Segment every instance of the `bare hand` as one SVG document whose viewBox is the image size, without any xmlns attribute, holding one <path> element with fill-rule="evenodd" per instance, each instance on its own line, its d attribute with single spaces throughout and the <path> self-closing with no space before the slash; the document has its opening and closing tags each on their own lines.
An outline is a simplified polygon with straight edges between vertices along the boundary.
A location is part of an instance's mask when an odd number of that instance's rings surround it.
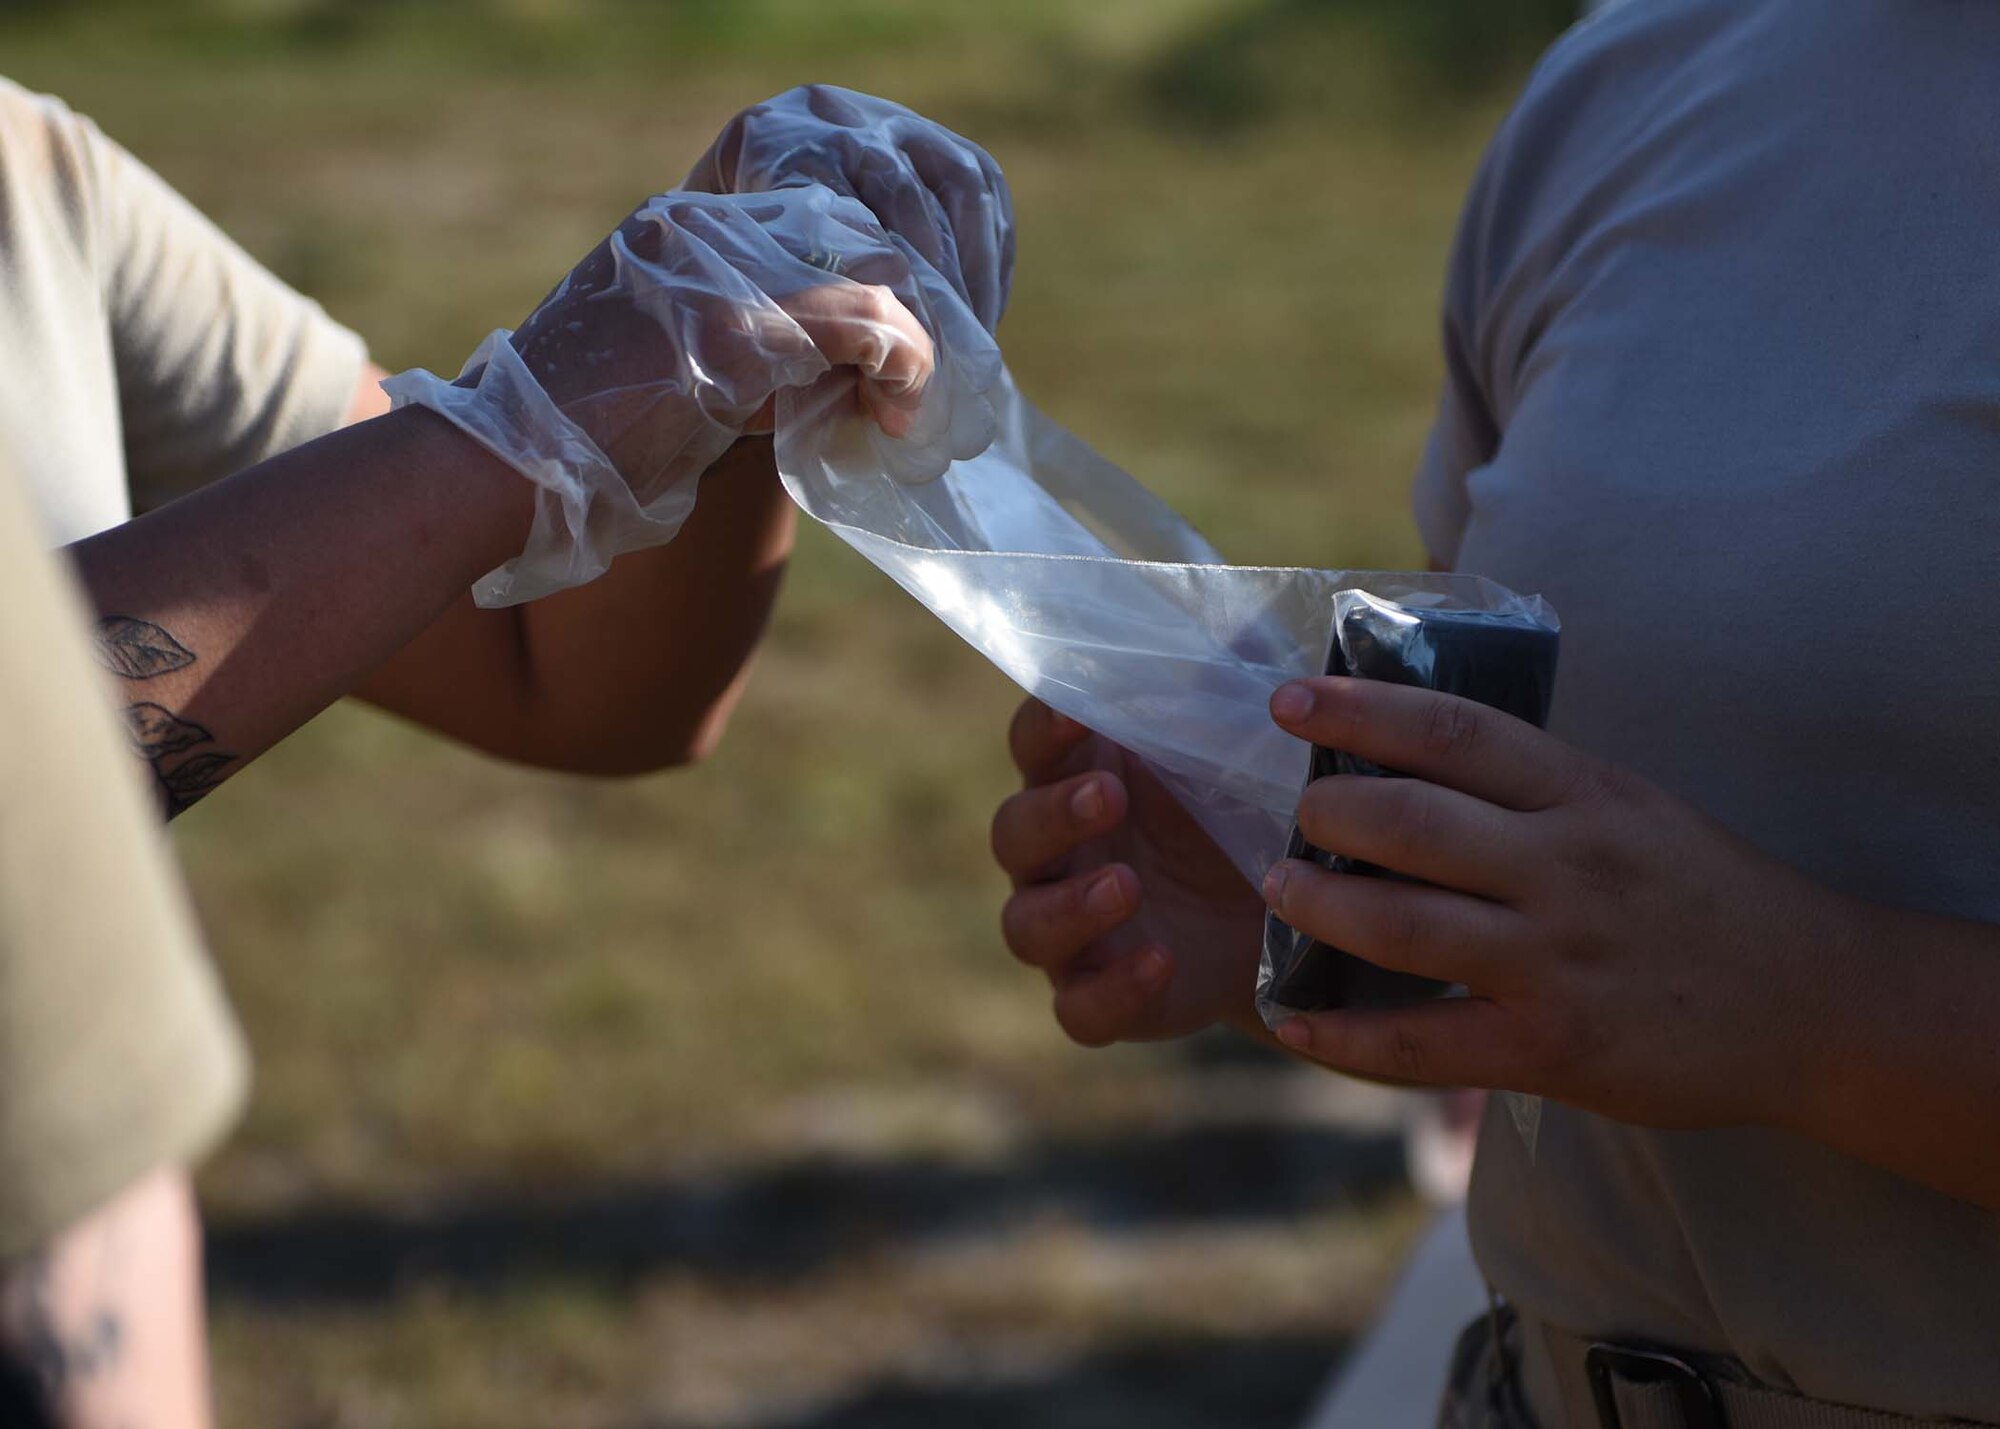
<svg viewBox="0 0 2000 1429">
<path fill-rule="evenodd" d="M 1273 716 L 1288 732 L 1410 774 L 1410 779 L 1333 776 L 1310 785 L 1298 808 L 1301 829 L 1316 846 L 1423 879 L 1428 886 L 1329 872 L 1299 860 L 1278 864 L 1264 885 L 1267 902 L 1292 926 L 1382 966 L 1465 985 L 1472 996 L 1393 1010 L 1346 1010 L 1296 1017 L 1277 1031 L 1285 1045 L 1347 1073 L 1406 1082 L 1502 1088 L 1546 1096 L 1629 1122 L 1678 1128 L 1780 1122 L 1819 1027 L 1825 1025 L 1867 911 L 1758 852 L 1659 788 L 1524 723 L 1462 699 L 1387 684 L 1328 678 L 1288 684 L 1273 697 Z"/>
<path fill-rule="evenodd" d="M 1221 1020 L 1252 1021 L 1251 1002 L 1262 922 L 1256 894 L 1191 817 L 1135 755 L 1031 699 L 1018 708 L 1010 733 L 1010 748 L 1027 786 L 1000 806 L 992 828 L 994 854 L 1017 890 L 1002 909 L 1003 935 L 1017 957 L 1047 974 L 1055 990 L 1054 1014 L 1068 1035 L 1085 1046 L 1186 1035 Z"/>
</svg>

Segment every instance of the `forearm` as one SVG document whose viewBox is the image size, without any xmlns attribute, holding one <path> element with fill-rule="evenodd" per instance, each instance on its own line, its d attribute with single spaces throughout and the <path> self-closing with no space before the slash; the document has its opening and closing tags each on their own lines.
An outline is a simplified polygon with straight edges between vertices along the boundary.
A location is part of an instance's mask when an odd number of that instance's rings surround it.
<svg viewBox="0 0 2000 1429">
<path fill-rule="evenodd" d="M 1813 971 L 1813 992 L 1798 999 L 1810 1013 L 1801 1023 L 1806 1072 L 1784 1080 L 1786 1101 L 1777 1118 L 1783 1126 L 1911 1180 L 1991 1209 L 2000 1210 L 2000 927 L 1852 904 L 1841 914 L 1835 946 L 1802 950 L 1802 962 Z"/>
<path fill-rule="evenodd" d="M 151 1174 L 65 1232 L 36 1256 L 0 1267 L 0 1419 L 26 1429 L 204 1429 L 212 1423 L 200 1278 L 199 1226 L 185 1171 L 165 1169 Z"/>
<path fill-rule="evenodd" d="M 742 440 L 703 476 L 696 510 L 671 545 L 622 556 L 598 581 L 526 605 L 483 611 L 463 597 L 358 691 L 367 700 L 488 752 L 537 765 L 595 774 L 631 773 L 689 762 L 711 750 L 744 683 L 752 654 L 766 626 L 794 538 L 795 510 L 777 478 L 768 440 Z"/>
<path fill-rule="evenodd" d="M 698 506 L 672 545 L 628 556 L 592 585 L 523 608 L 535 696 L 549 712 L 548 727 L 568 734 L 569 768 L 596 773 L 626 773 L 694 761 L 713 751 L 743 686 L 779 591 L 796 530 L 796 509 L 778 480 L 769 439 L 742 440 L 702 478 Z"/>
<path fill-rule="evenodd" d="M 124 683 L 124 701 L 139 750 L 153 764 L 169 813 L 177 812 L 347 691 L 433 621 L 474 578 L 518 549 L 530 514 L 528 484 L 429 413 L 406 411 L 333 433 L 70 548 L 100 622 L 100 655 Z"/>
</svg>

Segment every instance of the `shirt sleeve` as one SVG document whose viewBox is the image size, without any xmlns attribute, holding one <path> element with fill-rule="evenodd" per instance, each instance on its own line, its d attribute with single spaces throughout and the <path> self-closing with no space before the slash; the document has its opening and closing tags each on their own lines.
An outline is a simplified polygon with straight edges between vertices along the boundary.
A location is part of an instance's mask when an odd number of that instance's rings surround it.
<svg viewBox="0 0 2000 1429">
<path fill-rule="evenodd" d="M 1445 375 L 1437 411 L 1413 484 L 1412 507 L 1426 550 L 1435 563 L 1454 566 L 1470 514 L 1468 476 L 1495 456 L 1501 439 L 1495 408 L 1479 358 L 1480 304 L 1485 289 L 1484 213 L 1493 178 L 1491 157 L 1475 180 L 1458 229 L 1446 278 L 1442 322 Z"/>
<path fill-rule="evenodd" d="M 55 557 L 43 550 L 23 491 L 0 469 L 0 782 L 0 1259 L 31 1251 L 158 1165 L 192 1163 L 207 1151 L 234 1119 L 247 1083 L 247 1057 L 169 859 L 162 829 L 89 654 L 83 611 Z"/>
<path fill-rule="evenodd" d="M 119 391 L 128 470 L 140 506 L 156 503 L 336 428 L 347 409 L 367 359 L 362 340 L 256 262 L 160 178 L 91 123 L 52 100 L 43 100 L 71 146 L 84 179 L 93 253 L 109 325 Z"/>
</svg>

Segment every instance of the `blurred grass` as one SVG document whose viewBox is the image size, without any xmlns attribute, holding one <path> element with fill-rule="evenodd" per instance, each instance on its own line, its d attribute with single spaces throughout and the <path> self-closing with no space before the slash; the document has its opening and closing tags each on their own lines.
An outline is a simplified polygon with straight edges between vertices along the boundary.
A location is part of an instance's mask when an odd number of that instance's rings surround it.
<svg viewBox="0 0 2000 1429">
<path fill-rule="evenodd" d="M 1403 495 L 1434 401 L 1436 291 L 1458 199 L 1512 77 L 1556 21 L 1539 1 L 1067 0 L 496 0 L 483 4 L 246 0 L 15 4 L 0 7 L 6 70 L 96 116 L 267 262 L 365 334 L 384 365 L 453 366 L 488 327 L 514 321 L 639 195 L 671 184 L 735 108 L 807 78 L 889 93 L 980 139 L 1008 169 L 1019 209 L 1022 260 L 1002 341 L 1026 389 L 1062 420 L 1152 484 L 1239 561 L 1393 567 L 1421 561 Z M 258 1061 L 249 1120 L 203 1179 L 216 1224 L 263 1223 L 318 1206 L 409 1208 L 500 1186 L 539 1196 L 597 1182 L 666 1184 L 815 1151 L 1002 1158 L 1025 1142 L 1174 1119 L 1211 1074 L 1168 1048 L 1081 1054 L 1056 1034 L 1039 984 L 999 947 L 984 825 L 1011 781 L 1002 745 L 1011 687 L 843 547 L 807 530 L 760 670 L 724 750 L 703 769 L 630 784 L 585 784 L 497 766 L 359 709 L 335 710 L 183 822 L 180 846 Z M 756 1288 L 663 1273 L 631 1286 L 556 1278 L 477 1297 L 416 1282 L 385 1306 L 220 1304 L 219 1381 L 235 1422 L 277 1425 L 748 1424 L 976 1349 L 997 1314 L 1036 1364 L 1170 1335 L 1338 1333 L 1354 1324 L 1394 1256 L 1400 1212 L 1341 1208 L 1237 1240 L 1199 1225 L 1157 1239 L 1083 1300 L 1049 1265 L 1092 1263 L 1060 1227 L 1021 1233 L 972 1292 L 939 1290 L 933 1252 L 891 1269 L 837 1265 L 801 1284 Z M 1161 1325 L 1143 1266 L 1190 1265 L 1179 1291 L 1216 1320 Z"/>
</svg>

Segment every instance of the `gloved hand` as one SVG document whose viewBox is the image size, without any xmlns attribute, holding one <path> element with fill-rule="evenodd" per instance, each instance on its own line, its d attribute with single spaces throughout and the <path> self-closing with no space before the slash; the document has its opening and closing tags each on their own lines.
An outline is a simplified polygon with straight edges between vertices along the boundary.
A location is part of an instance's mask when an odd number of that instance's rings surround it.
<svg viewBox="0 0 2000 1429">
<path fill-rule="evenodd" d="M 955 289 L 989 333 L 997 327 L 1009 295 L 1015 251 L 1011 195 L 999 166 L 982 148 L 897 103 L 833 86 L 811 85 L 793 89 L 748 109 L 731 121 L 684 181 L 685 190 L 749 194 L 816 182 L 862 201 L 890 233 L 904 241 Z"/>
<path fill-rule="evenodd" d="M 858 393 L 876 466 L 903 480 L 928 480 L 986 447 L 994 420 L 984 395 L 1000 374 L 999 350 L 959 298 L 933 274 L 920 273 L 861 202 L 815 185 L 754 196 L 665 194 L 646 202 L 572 271 L 516 332 L 496 331 L 483 342 L 454 384 L 419 368 L 384 383 L 396 406 L 419 404 L 442 414 L 541 488 L 525 551 L 473 587 L 481 606 L 514 604 L 595 579 L 617 554 L 670 542 L 695 503 L 697 478 L 754 422 L 765 421 L 778 391 L 810 387 L 814 414 L 852 410 Z"/>
</svg>

